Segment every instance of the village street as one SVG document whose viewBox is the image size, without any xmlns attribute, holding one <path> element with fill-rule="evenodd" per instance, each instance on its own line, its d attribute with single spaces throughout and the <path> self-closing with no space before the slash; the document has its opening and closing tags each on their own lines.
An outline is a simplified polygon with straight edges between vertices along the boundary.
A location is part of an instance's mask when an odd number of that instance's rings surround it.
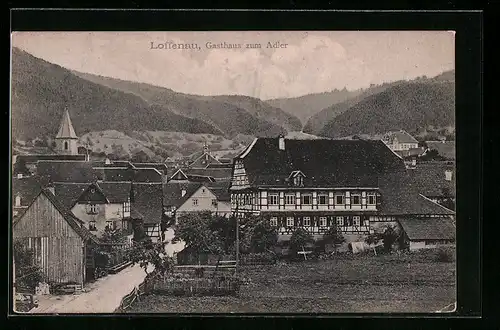
<svg viewBox="0 0 500 330">
<path fill-rule="evenodd" d="M 116 274 L 106 276 L 89 285 L 85 289 L 90 291 L 77 295 L 65 295 L 57 296 L 53 295 L 41 296 L 38 297 L 39 303 L 39 307 L 32 309 L 29 313 L 39 314 L 40 313 L 113 313 L 119 306 L 122 298 L 129 293 L 137 286 L 143 282 L 146 274 L 138 264 L 127 268 Z M 152 266 L 148 271 L 149 272 L 153 270 Z"/>
<path fill-rule="evenodd" d="M 165 235 L 164 242 L 168 242 L 169 243 L 165 245 L 165 251 L 167 256 L 172 257 L 175 255 L 173 254 L 183 250 L 185 246 L 185 242 L 182 241 L 174 244 L 172 243 L 171 242 L 175 236 L 175 231 L 171 228 L 170 228 L 165 231 Z"/>
</svg>

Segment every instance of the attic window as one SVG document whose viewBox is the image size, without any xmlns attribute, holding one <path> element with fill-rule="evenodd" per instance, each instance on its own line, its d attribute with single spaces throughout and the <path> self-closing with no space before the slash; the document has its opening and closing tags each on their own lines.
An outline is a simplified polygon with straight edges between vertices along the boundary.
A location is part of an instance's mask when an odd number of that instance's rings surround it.
<svg viewBox="0 0 500 330">
<path fill-rule="evenodd" d="M 95 188 L 91 188 L 90 191 L 91 193 L 95 193 Z"/>
</svg>

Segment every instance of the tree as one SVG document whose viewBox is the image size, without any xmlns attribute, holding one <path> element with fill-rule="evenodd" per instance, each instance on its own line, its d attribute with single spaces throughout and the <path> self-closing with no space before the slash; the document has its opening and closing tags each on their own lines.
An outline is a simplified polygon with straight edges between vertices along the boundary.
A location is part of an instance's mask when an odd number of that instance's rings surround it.
<svg viewBox="0 0 500 330">
<path fill-rule="evenodd" d="M 311 234 L 303 228 L 298 227 L 300 228 L 295 229 L 290 239 L 289 245 L 290 249 L 290 250 L 294 256 L 296 256 L 298 252 L 304 250 L 307 245 L 312 243 L 315 241 L 314 240 Z"/>
<path fill-rule="evenodd" d="M 278 240 L 278 234 L 275 228 L 271 226 L 269 222 L 264 219 L 260 219 L 255 226 L 252 233 L 251 238 L 251 248 L 253 252 L 259 253 L 269 251 L 269 247 L 275 246 Z"/>
<path fill-rule="evenodd" d="M 236 218 L 234 217 L 227 218 L 220 216 L 212 216 L 209 226 L 210 230 L 214 231 L 221 240 L 222 246 L 223 244 L 223 249 L 225 253 L 230 253 L 234 252 L 235 243 L 236 237 Z"/>
<path fill-rule="evenodd" d="M 382 235 L 382 239 L 384 247 L 385 252 L 390 252 L 392 249 L 393 244 L 395 243 L 399 236 L 395 230 L 392 226 L 387 226 L 385 230 Z"/>
<path fill-rule="evenodd" d="M 445 158 L 439 154 L 437 150 L 433 149 L 430 149 L 432 150 L 429 150 L 422 156 L 419 158 L 423 161 L 442 160 L 446 159 Z"/>
<path fill-rule="evenodd" d="M 14 165 L 13 174 L 15 175 L 20 174 L 25 175 L 29 175 L 30 173 L 26 165 L 26 163 L 25 159 L 21 157 L 22 158 L 17 158 L 16 162 Z"/>
<path fill-rule="evenodd" d="M 345 239 L 343 235 L 341 230 L 335 225 L 335 226 L 330 227 L 327 232 L 324 233 L 323 238 L 323 242 L 327 244 L 333 244 L 336 253 L 338 246 L 345 242 Z"/>
<path fill-rule="evenodd" d="M 173 258 L 169 257 L 165 254 L 165 244 L 161 242 L 157 243 L 151 243 L 151 241 L 143 241 L 137 243 L 133 245 L 130 254 L 130 259 L 133 264 L 139 264 L 144 270 L 147 275 L 148 273 L 148 265 L 154 265 L 154 271 L 163 275 L 167 273 L 173 272 L 174 262 Z"/>
<path fill-rule="evenodd" d="M 16 240 L 14 243 L 14 251 L 15 273 L 16 285 L 23 287 L 26 287 L 30 289 L 34 289 L 39 283 L 43 281 L 45 277 L 40 267 L 34 263 L 34 253 L 33 249 L 27 247 L 20 241 Z"/>
<path fill-rule="evenodd" d="M 196 253 L 202 253 L 221 254 L 224 250 L 224 245 L 221 238 L 217 232 L 210 228 L 212 221 L 212 216 L 210 212 L 191 212 L 193 213 L 188 213 L 180 217 L 177 226 L 176 224 L 175 236 L 172 242 L 176 242 L 181 240 L 185 242 L 186 246 Z"/>
<path fill-rule="evenodd" d="M 131 159 L 132 162 L 145 163 L 150 161 L 150 159 L 147 153 L 142 150 L 138 150 L 140 151 L 135 151 L 132 156 Z"/>
</svg>

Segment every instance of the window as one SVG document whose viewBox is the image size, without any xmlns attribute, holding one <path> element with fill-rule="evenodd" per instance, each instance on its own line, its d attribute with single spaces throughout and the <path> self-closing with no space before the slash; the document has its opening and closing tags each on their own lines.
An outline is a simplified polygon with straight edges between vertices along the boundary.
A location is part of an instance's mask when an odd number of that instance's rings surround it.
<svg viewBox="0 0 500 330">
<path fill-rule="evenodd" d="M 69 148 L 68 143 L 66 140 L 64 143 L 64 150 L 68 150 Z"/>
<path fill-rule="evenodd" d="M 193 206 L 197 206 L 198 204 L 198 199 L 194 199 L 192 200 Z"/>
<path fill-rule="evenodd" d="M 116 225 L 114 221 L 112 221 L 108 220 L 107 222 L 106 220 L 106 226 L 108 229 L 112 229 L 112 230 L 116 229 Z"/>
<path fill-rule="evenodd" d="M 295 205 L 296 196 L 292 194 L 288 194 L 286 195 L 285 196 L 285 204 L 288 205 Z"/>
<path fill-rule="evenodd" d="M 278 223 L 277 217 L 271 217 L 270 220 L 270 225 L 274 227 L 275 227 L 279 224 Z"/>
<path fill-rule="evenodd" d="M 96 225 L 96 221 L 90 221 L 89 224 L 89 231 L 95 231 L 97 230 Z"/>
<path fill-rule="evenodd" d="M 127 201 L 123 203 L 123 211 L 124 213 L 129 212 L 130 212 L 130 207 L 131 207 L 130 203 L 130 199 L 129 197 Z"/>
<path fill-rule="evenodd" d="M 324 205 L 328 204 L 328 196 L 325 194 L 322 194 L 318 195 L 318 204 L 320 205 Z"/>
<path fill-rule="evenodd" d="M 363 226 L 368 227 L 369 225 L 369 219 L 367 218 L 366 217 L 363 221 Z"/>
<path fill-rule="evenodd" d="M 202 192 L 202 193 L 206 193 L 204 192 L 206 191 L 203 187 Z"/>
<path fill-rule="evenodd" d="M 307 194 L 306 195 L 302 195 L 302 204 L 306 205 L 310 205 L 311 204 L 312 196 Z"/>
<path fill-rule="evenodd" d="M 344 217 L 342 216 L 337 216 L 336 218 L 336 222 L 337 226 L 343 226 L 344 224 Z"/>
<path fill-rule="evenodd" d="M 319 221 L 321 227 L 326 227 L 327 225 L 327 218 L 325 217 L 321 217 L 320 216 Z"/>
<path fill-rule="evenodd" d="M 279 201 L 278 194 L 270 194 L 269 197 L 269 205 L 278 205 L 279 203 Z"/>
<path fill-rule="evenodd" d="M 344 195 L 341 195 L 339 194 L 335 196 L 335 204 L 338 205 L 343 205 L 344 203 Z"/>
<path fill-rule="evenodd" d="M 17 195 L 15 198 L 15 206 L 19 207 L 20 205 L 21 207 L 21 196 Z"/>
<path fill-rule="evenodd" d="M 303 226 L 309 226 L 311 225 L 311 221 L 310 217 L 303 217 Z"/>
<path fill-rule="evenodd" d="M 303 177 L 299 174 L 294 177 L 293 182 L 295 186 L 303 186 Z"/>
<path fill-rule="evenodd" d="M 354 216 L 353 219 L 353 226 L 360 226 L 360 216 Z"/>
<path fill-rule="evenodd" d="M 96 204 L 89 204 L 87 207 L 87 213 L 90 214 L 97 214 L 98 212 L 98 205 Z"/>
<path fill-rule="evenodd" d="M 369 194 L 368 197 L 368 203 L 369 205 L 373 205 L 376 204 L 376 196 L 373 194 Z"/>
<path fill-rule="evenodd" d="M 289 227 L 293 227 L 294 225 L 294 217 L 287 217 L 287 226 Z"/>
<path fill-rule="evenodd" d="M 212 199 L 212 205 L 213 207 L 217 207 L 218 205 L 217 199 Z"/>
<path fill-rule="evenodd" d="M 361 201 L 360 195 L 352 195 L 352 204 L 355 205 L 359 205 L 361 204 L 360 199 Z"/>
</svg>

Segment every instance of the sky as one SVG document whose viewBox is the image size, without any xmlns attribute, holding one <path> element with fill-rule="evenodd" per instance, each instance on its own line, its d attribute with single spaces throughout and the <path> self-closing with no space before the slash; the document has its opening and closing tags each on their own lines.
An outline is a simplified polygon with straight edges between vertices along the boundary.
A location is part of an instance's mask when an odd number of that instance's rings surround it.
<svg viewBox="0 0 500 330">
<path fill-rule="evenodd" d="M 13 32 L 12 45 L 45 60 L 73 70 L 126 80 L 141 82 L 168 88 L 178 92 L 203 95 L 217 95 L 240 94 L 266 99 L 293 97 L 345 88 L 352 90 L 395 80 L 408 80 L 424 75 L 431 77 L 454 68 L 455 48 L 454 32 L 450 31 L 247 31 L 229 32 Z M 166 44 L 197 44 L 193 49 L 167 49 Z M 222 44 L 242 44 L 239 49 L 211 48 L 210 44 Z M 246 48 L 246 44 L 261 44 L 261 49 Z M 286 45 L 282 48 L 268 48 L 268 43 Z"/>
</svg>

